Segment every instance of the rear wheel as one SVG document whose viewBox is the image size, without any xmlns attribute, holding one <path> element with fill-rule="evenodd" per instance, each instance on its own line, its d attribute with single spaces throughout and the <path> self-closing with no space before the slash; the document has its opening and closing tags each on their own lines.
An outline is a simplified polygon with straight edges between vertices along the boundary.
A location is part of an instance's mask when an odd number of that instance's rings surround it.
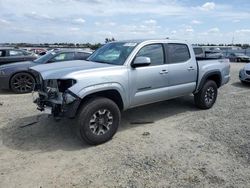
<svg viewBox="0 0 250 188">
<path fill-rule="evenodd" d="M 18 93 L 28 93 L 32 91 L 35 83 L 35 78 L 34 80 L 33 76 L 28 73 L 17 73 L 11 78 L 10 83 L 10 87 L 13 92 Z"/>
<path fill-rule="evenodd" d="M 95 98 L 91 99 L 86 103 L 83 105 L 79 112 L 76 127 L 77 134 L 80 139 L 86 142 L 91 145 L 96 145 L 101 144 L 111 139 L 116 132 L 120 123 L 121 115 L 120 116 L 120 111 L 116 103 L 111 100 L 107 98 L 98 97 L 100 98 Z"/>
<path fill-rule="evenodd" d="M 194 100 L 197 107 L 203 109 L 207 109 L 211 108 L 214 104 L 217 98 L 217 85 L 214 81 L 210 80 L 208 80 L 203 86 L 200 91 L 196 94 L 194 96 Z"/>
</svg>

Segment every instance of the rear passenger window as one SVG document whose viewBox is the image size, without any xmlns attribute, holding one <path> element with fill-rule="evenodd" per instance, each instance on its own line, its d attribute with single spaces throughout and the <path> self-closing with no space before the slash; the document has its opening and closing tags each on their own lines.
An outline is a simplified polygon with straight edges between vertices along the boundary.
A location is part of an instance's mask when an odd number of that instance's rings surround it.
<svg viewBox="0 0 250 188">
<path fill-rule="evenodd" d="M 169 63 L 181 63 L 186 61 L 190 59 L 190 55 L 189 50 L 187 45 L 183 44 L 169 44 L 167 45 L 168 53 L 167 52 L 168 56 Z"/>
<path fill-rule="evenodd" d="M 136 56 L 137 57 L 141 56 L 145 57 L 149 57 L 151 60 L 151 66 L 157 65 L 161 65 L 164 64 L 164 57 L 163 48 L 161 44 L 153 44 L 145 46 L 141 49 L 140 50 Z"/>
</svg>

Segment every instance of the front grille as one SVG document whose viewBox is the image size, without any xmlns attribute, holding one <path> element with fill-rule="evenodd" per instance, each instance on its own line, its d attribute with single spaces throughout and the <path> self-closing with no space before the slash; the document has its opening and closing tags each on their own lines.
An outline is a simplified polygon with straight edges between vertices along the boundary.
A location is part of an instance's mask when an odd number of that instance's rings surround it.
<svg viewBox="0 0 250 188">
<path fill-rule="evenodd" d="M 250 71 L 248 70 L 247 69 L 246 74 L 250 75 Z"/>
</svg>

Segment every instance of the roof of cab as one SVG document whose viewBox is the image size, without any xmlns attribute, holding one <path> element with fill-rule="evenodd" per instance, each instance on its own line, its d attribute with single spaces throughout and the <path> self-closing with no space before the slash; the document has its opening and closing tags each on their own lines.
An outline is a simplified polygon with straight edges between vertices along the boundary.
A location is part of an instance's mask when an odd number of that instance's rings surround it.
<svg viewBox="0 0 250 188">
<path fill-rule="evenodd" d="M 158 39 L 134 39 L 128 40 L 114 41 L 115 42 L 120 42 L 133 43 L 137 43 L 148 42 L 152 41 L 165 42 L 179 42 L 177 43 L 183 42 L 181 43 L 185 42 L 186 44 L 186 41 L 182 40 L 171 39 L 167 38 L 160 38 Z"/>
</svg>

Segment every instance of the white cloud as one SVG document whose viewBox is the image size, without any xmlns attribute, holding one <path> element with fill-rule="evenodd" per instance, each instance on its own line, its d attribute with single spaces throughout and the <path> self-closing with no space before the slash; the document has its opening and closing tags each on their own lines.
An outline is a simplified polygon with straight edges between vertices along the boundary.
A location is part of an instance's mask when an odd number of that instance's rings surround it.
<svg viewBox="0 0 250 188">
<path fill-rule="evenodd" d="M 0 25 L 9 25 L 10 23 L 10 22 L 4 19 L 1 19 L 0 17 Z"/>
<path fill-rule="evenodd" d="M 115 26 L 117 24 L 114 22 L 108 22 L 107 25 L 110 26 Z"/>
<path fill-rule="evenodd" d="M 120 31 L 121 33 L 125 33 L 126 35 L 133 34 L 141 35 L 139 37 L 141 38 L 146 37 L 150 37 L 147 35 L 153 35 L 157 33 L 157 30 L 161 27 L 157 25 L 140 24 L 139 25 L 135 24 L 131 24 L 129 25 L 122 25 Z"/>
<path fill-rule="evenodd" d="M 188 25 L 183 25 L 184 29 L 179 30 L 182 31 L 184 31 L 189 34 L 193 33 L 194 32 L 194 28 L 193 30 L 192 26 Z"/>
<path fill-rule="evenodd" d="M 68 29 L 70 30 L 68 31 L 77 32 L 75 31 L 80 31 L 80 28 L 76 27 L 72 27 Z"/>
<path fill-rule="evenodd" d="M 145 20 L 144 23 L 147 24 L 156 24 L 158 22 L 156 20 L 150 19 L 149 20 Z"/>
<path fill-rule="evenodd" d="M 201 10 L 208 11 L 214 10 L 216 5 L 215 4 L 214 2 L 207 2 L 203 4 L 200 8 Z"/>
<path fill-rule="evenodd" d="M 237 30 L 234 32 L 239 33 L 250 34 L 250 29 L 239 29 L 241 30 Z"/>
<path fill-rule="evenodd" d="M 117 23 L 116 22 L 108 21 L 104 21 L 102 22 L 95 22 L 94 24 L 99 27 L 108 27 L 117 25 Z"/>
<path fill-rule="evenodd" d="M 202 23 L 201 21 L 197 20 L 193 20 L 192 19 L 191 24 L 198 25 Z"/>
<path fill-rule="evenodd" d="M 172 30 L 171 33 L 171 35 L 174 35 L 178 32 L 176 30 Z"/>
<path fill-rule="evenodd" d="M 83 18 L 77 18 L 72 21 L 76 23 L 82 24 L 86 22 Z"/>
<path fill-rule="evenodd" d="M 26 13 L 23 15 L 29 18 L 37 20 L 44 20 L 51 21 L 55 19 L 54 17 L 50 16 L 47 14 L 40 14 L 34 11 L 30 12 L 32 13 Z"/>
<path fill-rule="evenodd" d="M 238 23 L 242 20 L 236 19 L 232 20 L 233 23 Z"/>
<path fill-rule="evenodd" d="M 214 28 L 212 28 L 208 30 L 208 33 L 216 33 L 220 32 L 220 29 L 216 27 Z"/>
</svg>

